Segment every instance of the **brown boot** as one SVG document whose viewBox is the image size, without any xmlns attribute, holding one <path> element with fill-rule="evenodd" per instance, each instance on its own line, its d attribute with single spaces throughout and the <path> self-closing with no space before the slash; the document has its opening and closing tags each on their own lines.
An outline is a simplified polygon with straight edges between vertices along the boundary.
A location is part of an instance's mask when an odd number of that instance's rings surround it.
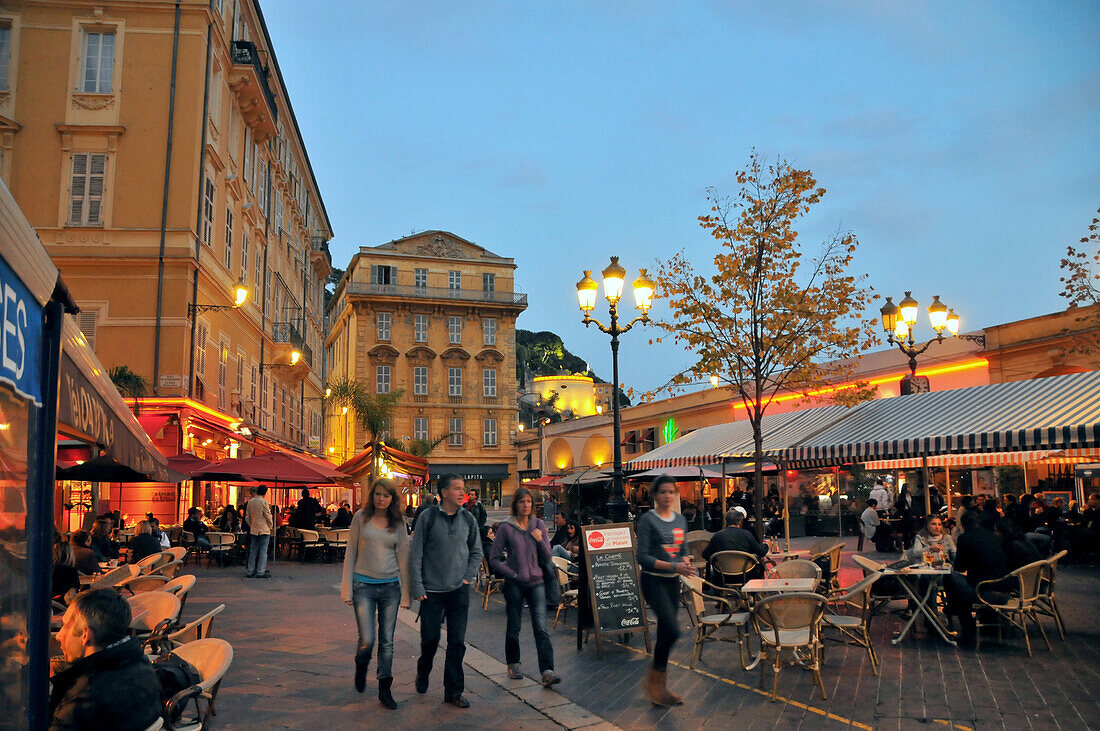
<svg viewBox="0 0 1100 731">
<path fill-rule="evenodd" d="M 668 690 L 667 685 L 667 671 L 658 673 L 659 686 L 662 698 L 660 705 L 669 707 L 682 704 L 683 702 L 682 698 Z"/>
<path fill-rule="evenodd" d="M 659 680 L 658 676 L 664 674 L 659 674 L 651 665 L 647 670 L 645 682 L 645 692 L 648 699 L 655 705 L 663 705 L 662 701 L 663 697 L 663 683 Z"/>
</svg>

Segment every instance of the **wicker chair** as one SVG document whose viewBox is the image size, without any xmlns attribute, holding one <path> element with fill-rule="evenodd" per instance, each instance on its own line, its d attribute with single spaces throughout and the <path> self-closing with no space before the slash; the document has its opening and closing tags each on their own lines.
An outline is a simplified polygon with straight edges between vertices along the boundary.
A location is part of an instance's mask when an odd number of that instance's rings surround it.
<svg viewBox="0 0 1100 731">
<path fill-rule="evenodd" d="M 216 696 L 222 680 L 233 660 L 233 648 L 227 641 L 215 638 L 205 638 L 182 645 L 174 650 L 175 654 L 195 667 L 202 679 L 199 684 L 179 692 L 166 705 L 166 716 L 171 719 L 181 712 L 185 720 L 170 722 L 170 728 L 178 730 L 183 729 L 189 731 L 206 728 L 211 715 L 216 715 L 215 704 Z M 194 716 L 187 714 L 187 702 L 194 700 Z M 205 709 L 200 705 L 200 701 L 205 701 Z"/>
<path fill-rule="evenodd" d="M 143 621 L 131 625 L 133 635 L 141 640 L 147 637 L 164 621 L 169 620 L 172 625 L 178 620 L 181 604 L 179 599 L 173 594 L 162 591 L 151 591 L 128 597 L 127 601 L 130 605 L 132 615 L 136 617 L 144 613 Z"/>
<path fill-rule="evenodd" d="M 193 588 L 196 582 L 196 577 L 193 575 L 182 575 L 173 579 L 162 586 L 161 590 L 175 594 L 180 599 L 181 605 L 180 613 L 182 614 L 184 609 L 189 591 Z"/>
<path fill-rule="evenodd" d="M 769 574 L 769 578 L 794 579 L 813 579 L 820 583 L 821 577 L 821 570 L 818 565 L 808 560 L 802 559 L 794 559 L 776 565 Z"/>
<path fill-rule="evenodd" d="M 1061 639 L 1065 640 L 1065 625 L 1055 599 L 1055 589 L 1058 561 L 1067 555 L 1068 551 L 1063 550 L 1044 561 L 1046 567 L 1040 578 L 1039 592 L 1035 600 L 1035 611 L 1040 615 L 1053 617 Z"/>
<path fill-rule="evenodd" d="M 492 593 L 501 591 L 505 580 L 492 575 L 487 559 L 483 557 L 481 567 L 479 574 L 480 578 L 479 583 L 479 592 L 483 597 L 483 611 L 487 611 L 489 600 Z"/>
<path fill-rule="evenodd" d="M 769 596 L 756 603 L 753 608 L 753 620 L 761 642 L 760 683 L 763 687 L 767 658 L 774 652 L 772 702 L 777 698 L 779 674 L 784 663 L 784 653 L 788 652 L 812 672 L 823 699 L 827 698 L 820 672 L 821 658 L 821 622 L 828 602 L 825 597 L 812 593 L 792 592 Z"/>
<path fill-rule="evenodd" d="M 878 675 L 878 659 L 870 634 L 870 625 L 873 614 L 872 610 L 871 587 L 883 575 L 879 573 L 872 573 L 852 585 L 841 595 L 832 600 L 834 610 L 838 610 L 842 604 L 857 610 L 858 614 L 826 613 L 823 617 L 824 627 L 837 629 L 843 638 L 841 641 L 866 649 L 872 666 L 873 674 Z"/>
<path fill-rule="evenodd" d="M 720 577 L 723 587 L 729 587 L 736 592 L 749 578 L 751 573 L 759 567 L 759 558 L 751 553 L 736 551 L 720 551 L 713 554 L 710 558 L 710 564 L 715 576 Z"/>
<path fill-rule="evenodd" d="M 135 563 L 141 572 L 147 574 L 159 567 L 174 560 L 172 554 L 165 552 L 161 552 L 156 554 L 152 554 L 143 558 Z"/>
<path fill-rule="evenodd" d="M 749 669 L 746 654 L 748 643 L 747 627 L 751 616 L 750 612 L 744 609 L 744 602 L 741 596 L 736 590 L 729 587 L 718 587 L 696 576 L 681 577 L 682 588 L 681 599 L 688 612 L 689 619 L 694 630 L 694 643 L 690 667 L 694 668 L 697 661 L 701 658 L 703 646 L 707 643 L 716 641 L 737 642 L 742 668 Z M 719 636 L 720 631 L 731 627 L 736 630 L 735 639 Z M 706 600 L 718 602 L 717 611 L 709 614 L 706 610 Z M 717 597 L 712 594 L 722 592 L 724 597 Z M 711 591 L 705 592 L 708 587 Z"/>
<path fill-rule="evenodd" d="M 809 560 L 815 562 L 820 559 L 827 558 L 829 565 L 829 583 L 828 590 L 830 594 L 840 592 L 839 572 L 844 546 L 843 542 L 837 542 L 833 539 L 828 540 L 829 545 L 824 545 L 827 541 L 818 541 L 811 548 L 811 554 Z"/>
<path fill-rule="evenodd" d="M 974 589 L 979 601 L 977 641 L 976 645 L 980 650 L 981 628 L 991 623 L 981 622 L 982 608 L 993 611 L 998 619 L 1006 620 L 1013 626 L 1023 631 L 1029 657 L 1032 656 L 1030 640 L 1027 628 L 1027 621 L 1031 620 L 1038 628 L 1049 650 L 1053 649 L 1038 618 L 1037 599 L 1040 592 L 1040 583 L 1047 568 L 1047 561 L 1038 561 L 1018 568 L 1003 579 L 999 579 L 979 582 Z M 1003 599 L 1005 584 L 1010 584 L 1013 578 L 1017 585 L 1008 597 Z M 1000 638 L 1003 625 L 999 620 L 996 624 Z"/>
<path fill-rule="evenodd" d="M 197 640 L 212 636 L 213 619 L 225 609 L 225 603 L 220 605 L 176 631 L 170 634 L 166 638 L 173 648 Z"/>
<path fill-rule="evenodd" d="M 208 532 L 207 537 L 210 543 L 210 547 L 207 551 L 207 568 L 209 566 L 216 557 L 220 566 L 225 566 L 225 560 L 228 556 L 233 548 L 236 538 L 235 534 L 219 532 Z"/>
<path fill-rule="evenodd" d="M 685 537 L 685 541 L 691 560 L 692 565 L 699 571 L 706 566 L 706 559 L 703 558 L 703 551 L 707 546 L 713 534 L 707 531 L 699 530 L 688 531 Z"/>
<path fill-rule="evenodd" d="M 555 615 L 554 625 L 556 628 L 563 611 L 567 614 L 568 610 L 578 606 L 579 591 L 575 588 L 569 588 L 573 582 L 573 578 L 570 574 L 570 564 L 567 560 L 559 556 L 553 556 L 552 561 L 555 567 L 557 578 L 561 587 L 561 600 Z"/>
<path fill-rule="evenodd" d="M 166 552 L 173 555 L 174 559 L 182 562 L 186 560 L 186 557 L 189 552 L 189 546 L 175 546 L 166 550 Z M 182 535 L 187 532 L 181 532 Z"/>
<path fill-rule="evenodd" d="M 888 612 L 901 612 L 906 611 L 910 597 L 904 590 L 895 576 L 887 576 L 873 585 L 870 597 L 872 604 L 871 610 L 873 615 Z M 858 554 L 853 554 L 852 559 L 862 570 L 865 578 L 873 574 L 881 574 L 886 569 L 886 565 L 872 560 Z M 890 605 L 895 602 L 903 603 L 891 610 Z"/>
<path fill-rule="evenodd" d="M 121 593 L 127 593 L 131 596 L 146 592 L 163 590 L 164 585 L 170 580 L 162 575 L 143 575 L 139 574 L 128 579 L 121 581 L 114 587 Z"/>
<path fill-rule="evenodd" d="M 318 551 L 323 559 L 325 549 L 325 545 L 320 536 L 318 531 L 310 529 L 297 529 L 300 539 L 298 545 L 300 562 L 304 562 L 308 551 L 311 549 Z"/>
<path fill-rule="evenodd" d="M 163 576 L 170 580 L 176 577 L 184 562 L 180 560 L 174 560 L 176 561 L 171 561 L 155 569 L 146 575 L 158 575 Z"/>
<path fill-rule="evenodd" d="M 132 578 L 138 574 L 140 570 L 136 564 L 125 564 L 104 574 L 88 585 L 86 590 L 95 590 L 116 587 L 121 583 Z"/>
</svg>

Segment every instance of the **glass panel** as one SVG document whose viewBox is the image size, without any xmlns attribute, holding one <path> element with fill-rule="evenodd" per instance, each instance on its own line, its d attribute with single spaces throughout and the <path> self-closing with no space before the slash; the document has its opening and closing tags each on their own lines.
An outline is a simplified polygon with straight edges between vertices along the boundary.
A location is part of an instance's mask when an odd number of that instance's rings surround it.
<svg viewBox="0 0 1100 731">
<path fill-rule="evenodd" d="M 27 635 L 28 572 L 26 558 L 27 537 L 26 533 L 28 461 L 35 452 L 30 429 L 29 406 L 8 387 L 0 384 L 0 507 L 0 534 L 3 538 L 3 548 L 0 552 L 0 647 L 9 648 L 0 667 L 0 715 L 2 725 L 25 718 L 29 684 L 26 653 L 15 648 L 25 647 Z"/>
</svg>

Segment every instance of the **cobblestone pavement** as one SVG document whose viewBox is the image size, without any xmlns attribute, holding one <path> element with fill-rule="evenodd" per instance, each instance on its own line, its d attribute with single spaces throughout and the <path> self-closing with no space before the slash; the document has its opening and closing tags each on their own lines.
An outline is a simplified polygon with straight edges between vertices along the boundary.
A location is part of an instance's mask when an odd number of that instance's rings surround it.
<svg viewBox="0 0 1100 731">
<path fill-rule="evenodd" d="M 648 661 L 641 637 L 605 645 L 602 659 L 597 659 L 593 641 L 578 653 L 573 615 L 552 631 L 557 670 L 565 679 L 556 692 L 544 690 L 529 681 L 507 681 L 502 674 L 504 602 L 494 594 L 487 612 L 471 602 L 466 679 L 471 708 L 463 711 L 441 704 L 441 651 L 429 694 L 417 697 L 412 687 L 418 639 L 411 613 L 404 613 L 398 625 L 395 656 L 395 695 L 402 708 L 388 713 L 376 703 L 373 675 L 363 697 L 351 690 L 350 673 L 356 633 L 351 610 L 340 602 L 337 589 L 339 565 L 279 563 L 272 568 L 275 579 L 245 581 L 239 568 L 193 569 L 201 577 L 185 612 L 192 617 L 223 601 L 229 606 L 215 623 L 215 634 L 234 643 L 236 658 L 219 696 L 217 724 L 231 728 L 293 728 L 387 724 L 396 728 L 476 725 L 487 728 L 553 728 L 606 723 L 625 728 L 829 728 L 890 729 L 927 728 L 1086 729 L 1100 726 L 1100 569 L 1069 566 L 1060 570 L 1058 595 L 1069 632 L 1064 642 L 1047 621 L 1053 653 L 1033 634 L 1034 659 L 1027 656 L 1021 636 L 1007 633 L 1001 642 L 995 634 L 983 639 L 981 653 L 952 648 L 923 632 L 895 647 L 888 642 L 901 623 L 894 617 L 877 618 L 872 632 L 881 662 L 880 675 L 873 676 L 865 650 L 830 643 L 822 671 L 829 699 L 822 701 L 809 673 L 793 667 L 781 673 L 777 703 L 759 688 L 759 673 L 739 670 L 735 646 L 710 644 L 694 670 L 687 668 L 690 657 L 686 614 L 681 613 L 685 635 L 673 650 L 669 685 L 687 699 L 684 706 L 662 710 L 644 702 L 640 685 Z M 534 648 L 528 625 L 521 638 L 527 674 L 535 675 Z M 846 552 L 841 584 L 847 585 L 860 575 Z M 796 548 L 814 539 L 797 539 Z"/>
</svg>

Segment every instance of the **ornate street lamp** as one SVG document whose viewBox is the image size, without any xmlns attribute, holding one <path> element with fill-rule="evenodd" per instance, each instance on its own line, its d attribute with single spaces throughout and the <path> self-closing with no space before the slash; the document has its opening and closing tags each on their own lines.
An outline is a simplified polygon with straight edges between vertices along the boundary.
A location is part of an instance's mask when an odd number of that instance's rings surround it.
<svg viewBox="0 0 1100 731">
<path fill-rule="evenodd" d="M 927 390 L 926 381 L 918 381 L 916 376 L 917 356 L 925 352 L 932 344 L 942 342 L 945 338 L 945 330 L 948 337 L 958 337 L 960 322 L 958 315 L 941 302 L 937 294 L 928 309 L 929 322 L 937 336 L 931 339 L 922 346 L 917 346 L 914 336 L 914 331 L 918 318 L 919 304 L 910 291 L 906 291 L 905 296 L 899 303 L 894 304 L 891 297 L 886 297 L 886 302 L 880 311 L 882 324 L 889 343 L 896 346 L 909 357 L 910 374 L 902 380 L 901 391 L 902 395 Z M 985 341 L 984 335 L 976 336 L 964 335 L 960 337 L 979 343 L 984 347 Z"/>
<path fill-rule="evenodd" d="M 249 292 L 247 285 L 243 278 L 233 287 L 234 303 L 229 305 L 199 304 L 188 303 L 188 319 L 194 319 L 195 315 L 208 311 L 239 309 L 247 300 Z"/>
<path fill-rule="evenodd" d="M 637 323 L 649 323 L 648 312 L 651 306 L 655 286 L 643 268 L 633 283 L 634 295 L 637 309 L 643 313 L 624 326 L 619 324 L 618 304 L 622 296 L 627 272 L 618 262 L 618 256 L 611 256 L 609 265 L 602 273 L 605 296 L 609 304 L 610 326 L 605 326 L 590 316 L 595 307 L 598 286 L 591 276 L 591 270 L 584 270 L 584 276 L 577 286 L 579 305 L 584 317 L 582 321 L 586 326 L 594 324 L 603 332 L 610 335 L 613 361 L 613 396 L 612 400 L 613 422 L 613 485 L 612 494 L 607 506 L 609 515 L 613 522 L 622 522 L 626 520 L 628 506 L 624 498 L 621 451 L 618 358 L 619 336 L 628 331 Z"/>
</svg>

